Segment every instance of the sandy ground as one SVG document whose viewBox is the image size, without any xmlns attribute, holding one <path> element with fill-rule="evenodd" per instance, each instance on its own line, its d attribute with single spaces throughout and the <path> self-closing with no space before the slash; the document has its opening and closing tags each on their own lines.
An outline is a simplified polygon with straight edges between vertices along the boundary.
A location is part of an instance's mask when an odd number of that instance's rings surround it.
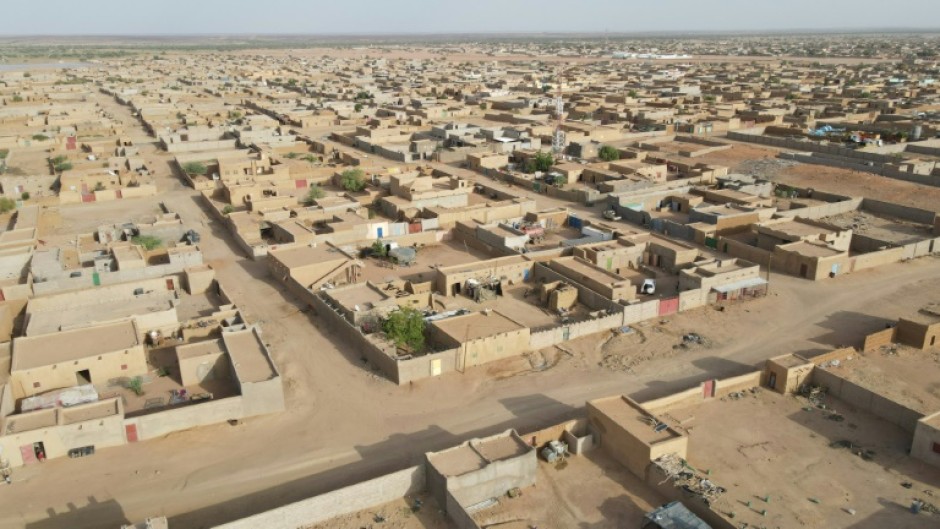
<svg viewBox="0 0 940 529">
<path fill-rule="evenodd" d="M 525 433 L 578 415 L 586 400 L 621 393 L 644 400 L 696 385 L 703 379 L 743 373 L 768 357 L 791 352 L 818 353 L 842 344 L 853 345 L 864 334 L 940 296 L 940 259 L 929 257 L 815 283 L 774 274 L 769 298 L 732 306 L 723 312 L 705 308 L 669 317 L 659 338 L 642 326 L 648 342 L 615 348 L 613 354 L 645 356 L 628 370 L 602 367 L 603 349 L 582 361 L 556 350 L 557 362 L 535 371 L 525 357 L 474 369 L 463 375 L 451 374 L 400 388 L 362 368 L 358 356 L 268 275 L 266 263 L 246 260 L 223 227 L 208 217 L 197 194 L 166 175 L 159 182 L 166 195 L 135 201 L 142 212 L 166 199 L 201 235 L 204 255 L 248 319 L 260 322 L 286 386 L 287 412 L 247 420 L 236 426 L 222 424 L 171 434 L 165 438 L 97 452 L 92 458 L 54 460 L 14 472 L 14 485 L 3 490 L 0 528 L 71 529 L 110 527 L 156 515 L 168 515 L 173 529 L 208 527 L 416 464 L 426 451 L 448 448 L 470 437 L 489 435 L 513 427 Z M 709 344 L 680 350 L 672 349 L 682 332 L 699 332 Z M 101 221 L 119 221 L 102 214 Z"/>
<path fill-rule="evenodd" d="M 940 410 L 940 350 L 932 350 L 922 351 L 914 348 L 898 345 L 891 345 L 876 350 L 858 354 L 836 366 L 826 368 L 867 388 L 876 388 L 880 394 L 910 407 L 927 415 Z"/>
<path fill-rule="evenodd" d="M 483 527 L 506 529 L 529 529 L 533 527 L 552 529 L 583 527 L 594 529 L 617 529 L 638 526 L 644 515 L 665 502 L 664 498 L 653 492 L 639 479 L 601 450 L 593 450 L 582 456 L 572 456 L 561 462 L 550 464 L 539 459 L 535 485 L 521 489 L 521 495 L 514 498 L 506 496 L 499 498 L 497 505 L 474 513 L 473 519 Z"/>
<path fill-rule="evenodd" d="M 733 512 L 735 524 L 748 523 L 750 527 L 793 527 L 925 529 L 939 526 L 940 516 L 925 514 L 916 517 L 905 511 L 916 497 L 932 498 L 940 492 L 940 472 L 907 456 L 911 436 L 896 426 L 866 413 L 856 411 L 840 401 L 826 397 L 824 403 L 845 418 L 841 422 L 828 419 L 829 412 L 812 407 L 806 399 L 760 390 L 737 399 L 724 398 L 688 408 L 670 410 L 670 414 L 690 431 L 688 461 L 696 468 L 709 473 L 708 480 L 728 490 L 712 505 L 726 515 Z M 845 440 L 865 451 L 869 459 L 864 459 L 850 450 L 831 445 Z M 902 487 L 901 483 L 911 483 L 911 488 Z"/>
<path fill-rule="evenodd" d="M 755 165 L 750 161 L 765 159 L 775 160 L 779 169 L 756 174 L 774 181 L 798 187 L 808 187 L 834 193 L 851 196 L 864 196 L 930 210 L 940 209 L 940 187 L 925 186 L 909 182 L 887 178 L 868 173 L 827 166 L 795 163 L 776 159 L 777 154 L 786 150 L 777 149 L 740 142 L 728 142 L 734 145 L 732 149 L 703 156 L 693 160 L 729 166 L 731 172 L 753 173 L 750 169 Z M 721 141 L 728 141 L 720 137 Z"/>
<path fill-rule="evenodd" d="M 347 515 L 337 517 L 324 522 L 303 527 L 302 529 L 449 529 L 453 527 L 446 515 L 432 498 L 426 493 L 420 493 L 399 500 Z"/>
</svg>

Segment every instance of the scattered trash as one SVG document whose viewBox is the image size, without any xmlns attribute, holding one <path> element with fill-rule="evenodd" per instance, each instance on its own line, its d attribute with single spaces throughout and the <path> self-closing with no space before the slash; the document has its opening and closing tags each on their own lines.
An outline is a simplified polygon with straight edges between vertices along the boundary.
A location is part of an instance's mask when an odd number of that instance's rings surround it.
<svg viewBox="0 0 940 529">
<path fill-rule="evenodd" d="M 809 501 L 816 504 L 820 504 L 821 503 L 819 499 L 814 497 L 812 497 L 808 498 Z"/>
<path fill-rule="evenodd" d="M 507 491 L 507 496 L 511 498 L 516 498 L 522 495 L 522 492 L 520 488 L 516 487 L 512 488 Z"/>
<path fill-rule="evenodd" d="M 845 420 L 844 416 L 834 412 L 826 416 L 827 419 L 837 422 L 842 422 Z"/>
<path fill-rule="evenodd" d="M 855 509 L 851 508 L 844 508 L 844 511 L 850 515 L 855 515 L 857 511 Z"/>
<path fill-rule="evenodd" d="M 909 482 L 903 482 L 902 481 L 901 486 L 907 489 L 911 489 L 913 487 L 913 483 Z"/>
<path fill-rule="evenodd" d="M 874 459 L 876 452 L 870 449 L 865 449 L 847 440 L 841 440 L 833 442 L 829 446 L 832 448 L 842 448 L 847 449 L 854 454 L 862 458 L 863 460 L 870 461 Z"/>
<path fill-rule="evenodd" d="M 724 493 L 726 489 L 703 477 L 696 475 L 697 471 L 685 460 L 674 454 L 669 454 L 655 459 L 653 463 L 666 474 L 666 481 L 671 481 L 674 486 L 682 489 L 691 494 L 699 496 L 705 500 L 706 504 L 710 504 L 716 500 Z"/>
</svg>

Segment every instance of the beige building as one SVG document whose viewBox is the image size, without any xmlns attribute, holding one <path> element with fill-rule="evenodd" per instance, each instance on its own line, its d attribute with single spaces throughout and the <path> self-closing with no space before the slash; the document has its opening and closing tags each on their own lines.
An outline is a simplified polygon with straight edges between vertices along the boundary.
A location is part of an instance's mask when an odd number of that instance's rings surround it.
<svg viewBox="0 0 940 529">
<path fill-rule="evenodd" d="M 14 398 L 24 398 L 52 390 L 90 384 L 100 385 L 105 384 L 111 379 L 143 375 L 148 371 L 144 346 L 133 321 L 122 321 L 103 325 L 15 339 L 13 343 L 13 353 L 10 382 Z"/>
</svg>

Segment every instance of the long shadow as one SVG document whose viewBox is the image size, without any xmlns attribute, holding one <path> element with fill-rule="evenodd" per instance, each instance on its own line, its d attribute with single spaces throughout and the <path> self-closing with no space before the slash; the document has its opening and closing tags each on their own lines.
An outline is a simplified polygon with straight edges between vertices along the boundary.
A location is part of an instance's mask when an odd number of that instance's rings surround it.
<svg viewBox="0 0 940 529">
<path fill-rule="evenodd" d="M 900 527 L 909 528 L 921 528 L 925 529 L 937 527 L 940 523 L 937 515 L 922 513 L 918 516 L 911 513 L 909 505 L 902 505 L 890 500 L 880 497 L 876 499 L 882 508 L 864 519 L 846 528 L 849 529 L 880 529 Z"/>
<path fill-rule="evenodd" d="M 120 504 L 115 499 L 100 502 L 92 496 L 88 496 L 88 505 L 78 507 L 72 503 L 66 504 L 67 510 L 58 513 L 54 508 L 47 508 L 48 518 L 34 522 L 26 524 L 25 529 L 97 529 L 103 526 L 116 528 L 129 523 Z"/>
<path fill-rule="evenodd" d="M 674 380 L 657 380 L 648 382 L 646 387 L 629 395 L 634 400 L 642 402 L 667 396 L 674 393 L 695 387 L 707 380 L 726 378 L 745 374 L 757 370 L 757 366 L 743 363 L 716 356 L 710 356 L 693 360 L 691 364 L 705 372 Z"/>
<path fill-rule="evenodd" d="M 827 315 L 825 320 L 818 325 L 831 331 L 814 338 L 811 341 L 824 345 L 832 346 L 833 348 L 850 346 L 857 347 L 862 346 L 865 335 L 884 329 L 891 321 L 883 318 L 851 311 L 838 311 Z"/>
<path fill-rule="evenodd" d="M 434 425 L 415 432 L 395 434 L 380 442 L 370 445 L 357 445 L 353 447 L 360 457 L 359 461 L 314 474 L 195 511 L 172 517 L 169 521 L 170 527 L 208 528 L 279 507 L 423 463 L 425 453 L 442 450 L 459 444 L 469 439 L 493 435 L 514 427 L 521 432 L 538 430 L 575 417 L 575 409 L 542 395 L 533 395 L 519 399 L 509 399 L 504 403 L 510 411 L 515 410 L 521 413 L 526 410 L 541 409 L 545 411 L 537 416 L 517 417 L 491 426 L 457 434 Z"/>
</svg>

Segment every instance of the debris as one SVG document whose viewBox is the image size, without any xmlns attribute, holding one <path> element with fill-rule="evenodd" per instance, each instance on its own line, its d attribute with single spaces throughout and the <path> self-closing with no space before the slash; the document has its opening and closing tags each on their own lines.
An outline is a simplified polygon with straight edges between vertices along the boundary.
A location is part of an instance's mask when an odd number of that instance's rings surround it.
<svg viewBox="0 0 940 529">
<path fill-rule="evenodd" d="M 811 497 L 807 499 L 815 504 L 819 504 L 821 503 L 819 499 L 814 497 Z"/>
<path fill-rule="evenodd" d="M 911 489 L 913 487 L 913 483 L 909 482 L 903 482 L 902 481 L 901 486 L 907 489 Z"/>
<path fill-rule="evenodd" d="M 509 489 L 507 492 L 507 496 L 511 498 L 515 498 L 521 496 L 522 494 L 521 489 L 517 487 L 516 487 Z"/>
<path fill-rule="evenodd" d="M 850 515 L 855 515 L 857 511 L 855 509 L 851 508 L 844 508 L 844 511 Z"/>
<path fill-rule="evenodd" d="M 846 440 L 838 440 L 840 441 L 835 441 L 829 445 L 832 448 L 843 448 L 847 449 L 854 454 L 862 458 L 863 460 L 870 461 L 874 459 L 876 452 L 870 449 L 865 449 L 858 445 L 857 445 L 850 441 Z"/>
<path fill-rule="evenodd" d="M 700 473 L 686 461 L 674 454 L 669 454 L 657 458 L 654 462 L 666 475 L 666 481 L 671 481 L 675 487 L 681 488 L 691 494 L 702 497 L 708 505 L 725 493 L 726 489 L 703 477 L 695 474 Z"/>
</svg>

